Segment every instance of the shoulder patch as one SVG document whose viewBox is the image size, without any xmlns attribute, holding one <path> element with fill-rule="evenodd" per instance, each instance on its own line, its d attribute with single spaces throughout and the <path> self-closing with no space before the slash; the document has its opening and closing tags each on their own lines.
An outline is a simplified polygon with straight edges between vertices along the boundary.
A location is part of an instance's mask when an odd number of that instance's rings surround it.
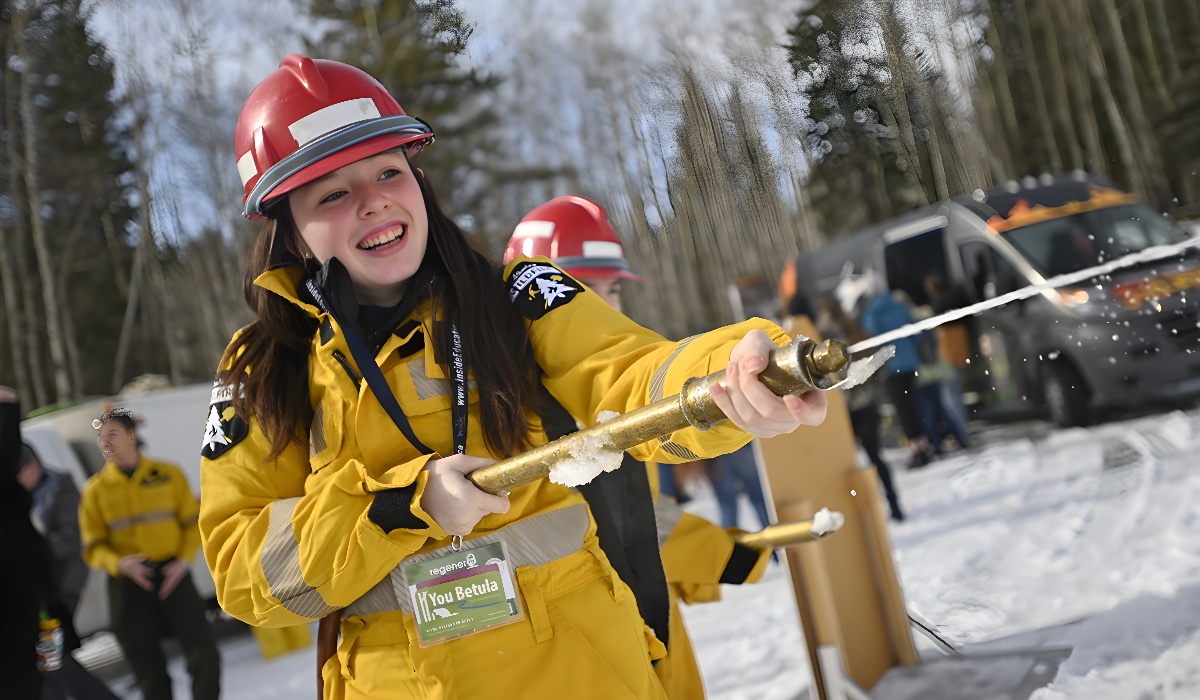
<svg viewBox="0 0 1200 700">
<path fill-rule="evenodd" d="M 202 441 L 201 457 L 215 459 L 244 439 L 249 432 L 249 426 L 232 407 L 233 389 L 232 384 L 223 384 L 219 379 L 212 390 L 211 401 Z"/>
<path fill-rule="evenodd" d="M 537 320 L 553 309 L 567 304 L 582 290 L 582 286 L 563 271 L 554 266 L 532 261 L 519 263 L 513 270 L 508 280 L 507 287 L 510 300 L 523 316 L 531 320 Z"/>
</svg>

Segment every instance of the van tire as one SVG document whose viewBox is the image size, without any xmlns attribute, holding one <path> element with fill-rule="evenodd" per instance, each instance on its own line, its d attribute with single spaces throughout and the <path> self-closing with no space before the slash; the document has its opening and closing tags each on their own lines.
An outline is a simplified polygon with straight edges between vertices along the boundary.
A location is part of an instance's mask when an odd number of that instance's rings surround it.
<svg viewBox="0 0 1200 700">
<path fill-rule="evenodd" d="M 1077 369 L 1068 361 L 1060 360 L 1048 364 L 1043 371 L 1043 398 L 1051 420 L 1060 427 L 1071 427 L 1088 425 L 1091 418 L 1090 404 L 1091 393 Z"/>
</svg>

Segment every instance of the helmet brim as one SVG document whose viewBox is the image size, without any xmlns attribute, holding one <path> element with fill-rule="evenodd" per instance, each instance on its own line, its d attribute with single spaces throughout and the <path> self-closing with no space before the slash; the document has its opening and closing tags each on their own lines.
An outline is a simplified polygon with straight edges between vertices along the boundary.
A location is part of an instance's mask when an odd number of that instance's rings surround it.
<svg viewBox="0 0 1200 700">
<path fill-rule="evenodd" d="M 637 281 L 644 281 L 644 278 L 624 269 L 608 267 L 566 267 L 562 269 L 568 274 L 575 278 L 610 278 L 625 279 Z"/>
<path fill-rule="evenodd" d="M 267 171 L 246 200 L 243 215 L 251 219 L 264 219 L 264 211 L 273 203 L 298 188 L 353 162 L 399 147 L 409 146 L 408 155 L 412 155 L 433 140 L 433 135 L 426 125 L 423 131 L 409 130 L 388 132 L 346 144 L 335 138 L 322 139 L 303 150 L 304 158 L 291 164 L 293 172 L 273 186 L 269 183 L 273 172 Z"/>
</svg>

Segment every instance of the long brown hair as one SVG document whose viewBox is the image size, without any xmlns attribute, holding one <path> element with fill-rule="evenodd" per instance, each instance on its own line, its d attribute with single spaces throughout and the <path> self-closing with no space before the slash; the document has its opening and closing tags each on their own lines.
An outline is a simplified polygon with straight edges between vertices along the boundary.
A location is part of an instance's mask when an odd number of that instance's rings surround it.
<svg viewBox="0 0 1200 700">
<path fill-rule="evenodd" d="M 423 196 L 429 227 L 429 242 L 421 268 L 436 271 L 430 290 L 436 321 L 432 339 L 436 359 L 450 375 L 451 320 L 458 325 L 463 347 L 463 357 L 474 376 L 479 397 L 483 436 L 492 453 L 510 457 L 529 446 L 527 408 L 537 401 L 538 371 L 525 323 L 505 295 L 502 281 L 485 255 L 474 247 L 464 232 L 441 209 L 421 170 L 413 169 Z M 272 444 L 268 461 L 280 455 L 290 442 L 303 443 L 313 412 L 306 383 L 296 379 L 308 376 L 308 356 L 317 321 L 291 302 L 253 284 L 255 279 L 270 268 L 291 265 L 315 273 L 315 262 L 305 259 L 289 207 L 285 201 L 277 203 L 255 241 L 244 285 L 244 297 L 257 319 L 240 331 L 223 355 L 218 375 L 237 379 L 232 404 L 241 416 L 255 419 Z"/>
</svg>

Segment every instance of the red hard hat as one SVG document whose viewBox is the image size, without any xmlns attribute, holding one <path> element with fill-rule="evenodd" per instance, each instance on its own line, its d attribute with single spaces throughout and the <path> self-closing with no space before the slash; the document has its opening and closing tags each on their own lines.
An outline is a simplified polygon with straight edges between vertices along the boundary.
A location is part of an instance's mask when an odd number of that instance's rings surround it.
<svg viewBox="0 0 1200 700">
<path fill-rule="evenodd" d="M 529 212 L 516 227 L 506 249 L 504 261 L 509 262 L 518 255 L 547 257 L 569 274 L 576 277 L 613 277 L 637 280 L 643 279 L 633 274 L 617 235 L 609 223 L 603 207 L 583 197 L 567 195 L 555 198 Z"/>
<path fill-rule="evenodd" d="M 433 132 L 425 122 L 406 115 L 398 103 L 377 80 L 359 69 L 343 63 L 327 60 L 314 60 L 298 54 L 289 54 L 251 93 L 241 111 L 235 133 L 235 152 L 238 170 L 245 188 L 244 215 L 252 219 L 262 218 L 264 204 L 345 165 L 404 145 L 411 156 L 433 141 Z"/>
</svg>

